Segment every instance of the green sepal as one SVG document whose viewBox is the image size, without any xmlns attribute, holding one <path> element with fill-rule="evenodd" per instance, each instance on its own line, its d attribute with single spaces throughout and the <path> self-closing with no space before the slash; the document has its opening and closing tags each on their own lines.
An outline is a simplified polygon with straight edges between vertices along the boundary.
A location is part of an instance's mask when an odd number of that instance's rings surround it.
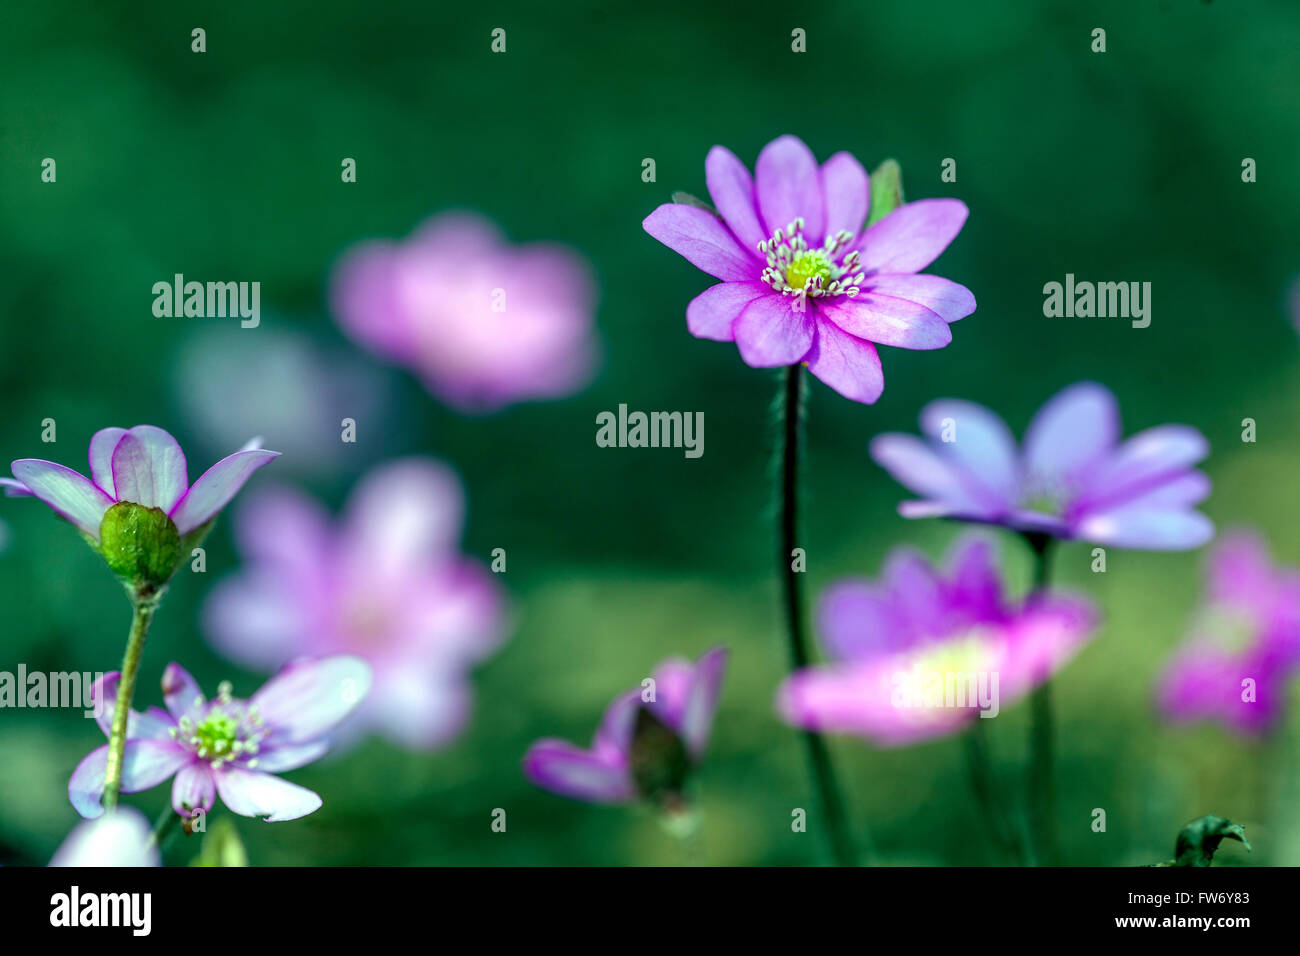
<svg viewBox="0 0 1300 956">
<path fill-rule="evenodd" d="M 100 538 L 97 549 L 112 570 L 134 591 L 156 591 L 166 585 L 176 571 L 182 557 L 181 540 L 175 524 L 161 509 L 123 501 L 115 504 L 106 511 L 100 527 Z"/>
<path fill-rule="evenodd" d="M 871 226 L 905 203 L 902 184 L 901 167 L 895 159 L 887 159 L 880 164 L 875 171 L 870 174 L 870 212 L 866 225 Z"/>
<path fill-rule="evenodd" d="M 677 191 L 672 194 L 672 202 L 675 204 L 681 204 L 695 207 L 706 211 L 718 218 L 722 219 L 720 213 L 710 204 L 690 194 L 683 191 Z"/>
<path fill-rule="evenodd" d="M 630 772 L 641 796 L 662 807 L 681 805 L 691 762 L 686 747 L 678 734 L 656 717 L 650 709 L 644 705 L 638 708 L 630 752 Z"/>
<path fill-rule="evenodd" d="M 191 861 L 190 866 L 197 867 L 247 867 L 249 863 L 247 853 L 239 837 L 236 827 L 230 819 L 223 817 L 216 821 L 204 836 L 200 853 Z"/>
</svg>

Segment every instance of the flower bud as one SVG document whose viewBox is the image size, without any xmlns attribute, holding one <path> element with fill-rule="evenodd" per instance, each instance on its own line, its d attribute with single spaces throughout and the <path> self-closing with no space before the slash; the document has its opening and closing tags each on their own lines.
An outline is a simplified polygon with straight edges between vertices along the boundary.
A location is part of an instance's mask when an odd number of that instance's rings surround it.
<svg viewBox="0 0 1300 956">
<path fill-rule="evenodd" d="M 160 509 L 123 501 L 109 508 L 101 522 L 99 550 L 111 569 L 130 586 L 137 589 L 158 589 L 169 581 L 179 564 L 182 556 L 181 543 L 176 524 Z"/>
</svg>

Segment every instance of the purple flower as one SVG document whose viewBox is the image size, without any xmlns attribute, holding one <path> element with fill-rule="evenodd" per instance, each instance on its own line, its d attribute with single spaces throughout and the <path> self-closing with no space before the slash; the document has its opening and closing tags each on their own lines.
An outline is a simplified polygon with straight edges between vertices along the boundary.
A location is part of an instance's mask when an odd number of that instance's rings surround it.
<svg viewBox="0 0 1300 956">
<path fill-rule="evenodd" d="M 358 658 L 339 656 L 316 661 L 297 661 L 281 671 L 248 700 L 232 698 L 230 684 L 222 683 L 217 698 L 208 702 L 194 679 L 174 662 L 163 672 L 162 687 L 167 711 L 152 707 L 143 713 L 129 712 L 121 791 L 129 794 L 149 789 L 173 777 L 172 807 L 186 818 L 196 809 L 211 810 L 217 793 L 232 812 L 273 822 L 295 819 L 315 811 L 323 803 L 318 794 L 273 775 L 314 762 L 329 749 L 328 735 L 365 697 L 370 685 L 370 669 Z M 94 818 L 104 813 L 101 801 L 109 746 L 104 744 L 81 761 L 68 783 L 71 804 L 83 817 Z M 99 726 L 108 736 L 121 674 L 113 671 L 96 682 L 94 693 Z"/>
<path fill-rule="evenodd" d="M 407 459 L 383 465 L 365 477 L 350 497 L 343 518 L 335 524 L 317 503 L 290 490 L 272 489 L 250 499 L 236 515 L 235 537 L 249 565 L 217 586 L 204 609 L 205 628 L 215 646 L 232 659 L 251 667 L 271 669 L 296 656 L 350 653 L 366 659 L 373 669 L 375 692 L 350 727 L 376 729 L 401 745 L 427 749 L 447 743 L 462 730 L 470 710 L 469 668 L 495 650 L 505 637 L 504 596 L 491 571 L 458 553 L 465 499 L 457 477 L 433 459 Z"/>
<path fill-rule="evenodd" d="M 1101 385 L 1080 382 L 1061 391 L 1043 406 L 1030 424 L 1020 451 L 1005 422 L 990 410 L 970 402 L 944 399 L 927 404 L 919 418 L 926 440 L 903 434 L 882 434 L 870 442 L 871 456 L 903 485 L 923 499 L 901 503 L 899 513 L 908 518 L 937 517 L 1000 525 L 1009 529 L 1126 548 L 1153 550 L 1183 550 L 1198 547 L 1213 537 L 1213 524 L 1193 507 L 1209 495 L 1210 479 L 1191 467 L 1208 455 L 1208 442 L 1198 430 L 1181 424 L 1153 427 L 1120 443 L 1120 415 L 1113 395 Z"/>
<path fill-rule="evenodd" d="M 162 429 L 145 424 L 128 429 L 104 428 L 93 435 L 89 449 L 90 480 L 62 465 L 38 459 L 22 459 L 12 462 L 13 479 L 0 478 L 8 496 L 36 496 L 95 542 L 100 543 L 101 524 L 110 508 L 123 501 L 164 512 L 182 538 L 211 521 L 256 470 L 280 454 L 260 449 L 256 440 L 212 466 L 190 486 L 185 455 L 174 438 Z"/>
<path fill-rule="evenodd" d="M 660 664 L 653 676 L 653 700 L 646 685 L 626 692 L 613 700 L 594 736 L 591 748 L 585 750 L 564 740 L 549 738 L 535 742 L 524 757 L 524 773 L 532 783 L 562 795 L 593 803 L 614 804 L 629 803 L 642 798 L 670 799 L 680 795 L 679 787 L 685 774 L 704 757 L 720 692 L 727 651 L 717 647 L 703 654 L 694 664 L 676 657 Z"/>
<path fill-rule="evenodd" d="M 49 865 L 53 867 L 156 867 L 161 865 L 159 850 L 153 839 L 151 826 L 140 812 L 128 807 L 121 807 L 96 819 L 83 821 L 77 825 L 57 850 Z"/>
<path fill-rule="evenodd" d="M 332 294 L 335 312 L 345 333 L 378 355 L 416 371 L 430 392 L 465 412 L 485 412 L 516 402 L 569 395 L 591 380 L 597 351 L 593 336 L 595 286 L 588 263 L 572 250 L 552 244 L 509 245 L 491 223 L 476 215 L 460 213 L 435 216 L 405 242 L 369 241 L 349 251 L 335 271 Z"/>
<path fill-rule="evenodd" d="M 788 366 L 802 361 L 821 380 L 847 398 L 871 404 L 884 390 L 881 362 L 873 343 L 912 349 L 938 349 L 952 341 L 948 324 L 974 312 L 975 300 L 969 289 L 938 276 L 918 273 L 936 259 L 959 232 L 969 212 L 962 201 L 932 198 L 902 205 L 865 230 L 870 198 L 868 174 L 853 156 L 841 151 L 819 166 L 808 146 L 789 134 L 770 142 L 759 155 L 753 179 L 741 161 L 724 147 L 714 146 L 706 160 L 706 180 L 717 213 L 688 204 L 662 204 L 642 223 L 648 233 L 721 282 L 694 298 L 685 311 L 689 331 L 697 337 L 737 343 L 742 359 L 752 367 Z"/>
<path fill-rule="evenodd" d="M 1053 677 L 1091 637 L 1097 615 L 1087 601 L 1053 594 L 1039 595 L 1023 607 L 1006 602 L 990 542 L 966 537 L 952 547 L 946 576 L 909 548 L 895 551 L 886 564 L 881 581 L 846 580 L 829 588 L 817 609 L 823 646 L 832 664 L 800 670 L 786 679 L 778 694 L 778 710 L 789 723 L 810 730 L 858 735 L 888 748 L 955 733 L 979 719 L 982 711 L 992 715 Z"/>
<path fill-rule="evenodd" d="M 1182 647 L 1175 652 L 1158 681 L 1157 696 L 1159 706 L 1168 719 L 1177 722 L 1212 721 L 1245 735 L 1261 735 L 1277 727 L 1284 713 L 1290 683 L 1300 671 L 1300 570 L 1273 566 L 1265 543 L 1252 533 L 1239 531 L 1226 535 L 1214 548 L 1208 565 L 1206 598 Z"/>
</svg>

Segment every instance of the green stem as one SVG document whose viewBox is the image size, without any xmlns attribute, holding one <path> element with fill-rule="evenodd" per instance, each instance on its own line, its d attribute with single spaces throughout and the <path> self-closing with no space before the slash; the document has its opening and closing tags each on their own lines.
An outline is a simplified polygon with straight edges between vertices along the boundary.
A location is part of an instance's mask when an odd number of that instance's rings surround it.
<svg viewBox="0 0 1300 956">
<path fill-rule="evenodd" d="M 102 802 L 106 811 L 116 807 L 121 784 L 129 713 L 146 637 L 160 594 L 146 597 L 133 596 L 134 613 L 125 651 L 109 739 L 109 745 Z"/>
<path fill-rule="evenodd" d="M 1054 766 L 1055 762 L 1055 735 L 1051 685 L 1050 678 L 1033 691 L 1030 702 L 1031 713 L 1028 786 L 1029 827 L 1036 859 L 1041 866 L 1056 863 Z M 1034 583 L 1027 600 L 1032 600 L 1047 590 L 1050 582 L 1051 558 L 1054 540 L 1046 535 L 1026 534 L 1025 538 L 1034 553 Z"/>
<path fill-rule="evenodd" d="M 778 415 L 781 425 L 779 449 L 782 466 L 780 512 L 777 562 L 782 579 L 790 661 L 792 672 L 807 667 L 810 663 L 803 620 L 804 614 L 800 572 L 794 570 L 793 552 L 799 545 L 798 486 L 805 390 L 802 364 L 794 364 L 785 370 L 783 390 L 778 405 Z M 802 734 L 826 822 L 829 842 L 837 866 L 857 866 L 857 859 L 843 801 L 830 754 L 824 739 L 816 732 L 805 730 Z"/>
<path fill-rule="evenodd" d="M 1027 859 L 1027 848 L 1013 829 L 1013 825 L 1006 813 L 992 767 L 988 744 L 988 738 L 983 719 L 977 719 L 965 738 L 968 774 L 972 789 L 991 836 L 1001 854 L 1018 858 L 1023 865 Z"/>
<path fill-rule="evenodd" d="M 181 818 L 168 803 L 162 812 L 154 826 L 153 831 L 149 839 L 149 844 L 158 846 L 160 850 L 177 823 Z"/>
</svg>

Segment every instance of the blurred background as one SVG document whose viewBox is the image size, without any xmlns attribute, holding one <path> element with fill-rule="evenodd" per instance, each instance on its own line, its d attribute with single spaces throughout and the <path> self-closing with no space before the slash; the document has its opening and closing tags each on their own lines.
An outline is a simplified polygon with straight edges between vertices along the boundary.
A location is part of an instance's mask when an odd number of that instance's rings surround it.
<svg viewBox="0 0 1300 956">
<path fill-rule="evenodd" d="M 1299 268 L 1300 6 L 1290 2 L 1032 3 L 895 2 L 744 5 L 724 12 L 685 2 L 431 7 L 427 2 L 134 4 L 128 12 L 54 0 L 4 5 L 0 30 L 0 460 L 42 456 L 82 469 L 90 434 L 107 425 L 155 424 L 174 432 L 190 456 L 192 476 L 255 433 L 287 455 L 252 479 L 291 482 L 336 509 L 367 469 L 397 455 L 436 455 L 462 475 L 469 501 L 463 549 L 483 560 L 506 548 L 512 635 L 474 674 L 474 714 L 463 736 L 438 752 L 412 752 L 377 739 L 288 776 L 324 795 L 321 811 L 276 826 L 234 817 L 253 864 L 673 864 L 678 849 L 648 814 L 569 802 L 526 783 L 519 761 L 534 738 L 558 735 L 586 745 L 606 703 L 665 659 L 724 643 L 733 652 L 701 788 L 710 863 L 800 865 L 826 859 L 817 833 L 791 833 L 791 808 L 815 808 L 799 740 L 771 707 L 785 661 L 772 568 L 770 407 L 778 375 L 744 366 L 733 346 L 692 339 L 684 325 L 685 304 L 712 281 L 642 232 L 641 219 L 678 189 L 703 196 L 706 151 L 724 143 L 751 167 L 762 145 L 784 132 L 801 136 L 821 159 L 847 149 L 869 167 L 897 157 L 909 197 L 958 196 L 972 215 L 934 270 L 973 289 L 980 305 L 942 352 L 882 350 L 887 389 L 876 407 L 848 402 L 813 380 L 809 410 L 806 526 L 809 599 L 841 576 L 875 576 L 888 550 L 908 542 L 937 557 L 958 528 L 898 518 L 902 490 L 867 458 L 866 442 L 881 430 L 914 430 L 919 408 L 935 396 L 967 397 L 998 409 L 1018 433 L 1049 394 L 1087 377 L 1118 394 L 1128 433 L 1166 421 L 1193 424 L 1211 439 L 1212 519 L 1261 529 L 1282 563 L 1300 564 L 1295 470 L 1300 457 L 1300 354 L 1287 291 Z M 1293 736 L 1255 744 L 1216 728 L 1168 728 L 1151 707 L 1153 680 L 1184 631 L 1200 593 L 1205 554 L 1109 553 L 1107 574 L 1089 573 L 1090 548 L 1071 544 L 1059 554 L 1059 578 L 1103 607 L 1105 628 L 1058 680 L 1061 846 L 1069 863 L 1123 866 L 1168 858 L 1182 823 L 1209 812 L 1245 823 L 1256 852 L 1225 846 L 1220 862 L 1300 863 L 1300 803 L 1278 806 L 1298 769 Z M 570 397 L 469 417 L 430 397 L 416 377 L 353 346 L 339 331 L 326 294 L 332 267 L 358 239 L 405 236 L 431 214 L 451 207 L 485 213 L 514 241 L 562 241 L 590 258 L 601 292 L 595 321 L 603 357 L 593 384 Z M 131 613 L 118 583 L 75 533 L 38 502 L 0 500 L 0 670 L 115 670 Z M 959 739 L 891 751 L 834 739 L 854 823 L 888 864 L 994 863 L 968 791 Z M 76 711 L 0 711 L 0 863 L 43 865 L 78 819 L 65 797 L 70 770 L 103 736 Z M 225 516 L 208 540 L 207 574 L 179 573 L 149 637 L 137 705 L 155 704 L 165 663 L 181 660 L 210 692 L 225 677 L 245 696 L 264 680 L 212 651 L 199 622 L 204 594 L 240 564 Z M 1043 317 L 1042 286 L 1070 272 L 1080 279 L 1152 282 L 1152 323 Z M 704 412 L 706 453 L 596 447 L 594 416 L 618 407 Z M 262 326 L 217 318 L 155 318 L 151 286 L 172 277 L 261 281 Z M 1018 785 L 1027 728 L 1024 704 L 1005 711 L 990 737 L 1006 788 Z M 1029 573 L 1022 546 L 1007 539 L 1002 555 L 1018 591 Z M 166 786 L 125 799 L 153 819 L 170 793 Z M 188 862 L 199 841 L 177 837 L 167 862 Z M 359 420 L 357 443 L 337 441 L 342 416 Z M 357 182 L 340 182 L 341 158 L 357 159 Z M 57 159 L 57 183 L 41 182 L 42 158 Z M 206 29 L 207 53 L 191 53 L 192 28 Z M 807 53 L 790 52 L 793 28 L 807 30 Z M 40 443 L 44 418 L 57 421 L 57 444 Z M 489 51 L 495 27 L 507 30 L 507 53 Z M 1244 417 L 1258 422 L 1258 442 L 1240 441 Z M 1241 182 L 1244 157 L 1257 161 L 1258 183 Z M 1106 29 L 1107 52 L 1090 52 L 1093 28 Z M 489 830 L 496 807 L 508 811 L 507 833 Z M 1107 810 L 1107 833 L 1092 832 L 1092 809 Z M 957 160 L 957 182 L 939 179 L 947 157 Z M 642 159 L 656 160 L 656 182 L 642 182 Z"/>
</svg>

